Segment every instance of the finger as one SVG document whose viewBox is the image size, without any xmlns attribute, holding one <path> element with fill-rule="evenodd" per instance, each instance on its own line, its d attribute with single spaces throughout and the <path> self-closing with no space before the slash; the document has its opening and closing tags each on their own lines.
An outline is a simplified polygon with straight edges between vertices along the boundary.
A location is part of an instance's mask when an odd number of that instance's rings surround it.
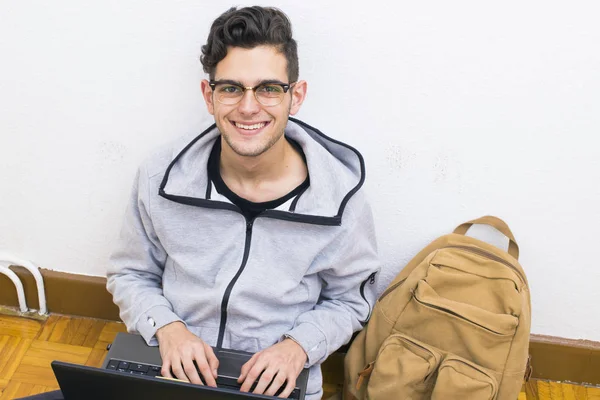
<svg viewBox="0 0 600 400">
<path fill-rule="evenodd" d="M 253 367 L 255 365 L 257 358 L 257 354 L 259 353 L 257 353 L 254 355 L 242 366 L 240 375 L 238 379 L 238 383 L 242 383 L 245 380 L 248 373 Z"/>
<path fill-rule="evenodd" d="M 206 385 L 216 387 L 216 382 L 210 367 L 207 361 L 205 351 L 206 346 L 202 345 L 203 346 L 198 346 L 194 348 L 194 356 L 198 370 L 202 376 L 203 379 Z"/>
<path fill-rule="evenodd" d="M 218 377 L 217 372 L 219 364 L 219 361 L 214 352 L 211 346 L 207 344 L 206 343 L 204 347 L 205 349 L 205 354 L 212 373 L 215 379 Z"/>
<path fill-rule="evenodd" d="M 161 376 L 164 377 L 169 378 L 173 378 L 173 376 L 171 374 L 171 365 L 169 361 L 164 361 L 161 367 Z"/>
<path fill-rule="evenodd" d="M 274 379 L 278 372 L 275 368 L 268 368 L 263 371 L 253 392 L 253 393 L 258 394 L 263 394 L 267 389 Z"/>
<path fill-rule="evenodd" d="M 283 398 L 289 398 L 289 397 L 296 386 L 296 380 L 292 377 L 294 376 L 288 376 L 287 381 L 287 383 L 284 389 L 278 397 Z"/>
<path fill-rule="evenodd" d="M 203 383 L 198 374 L 194 361 L 195 360 L 190 357 L 186 357 L 182 362 L 183 366 L 183 369 L 186 375 L 190 382 L 196 384 L 203 385 Z"/>
<path fill-rule="evenodd" d="M 265 394 L 270 396 L 274 396 L 277 392 L 284 384 L 286 380 L 286 376 L 284 372 L 280 371 L 275 375 L 270 385 L 264 393 Z"/>
<path fill-rule="evenodd" d="M 254 364 L 248 371 L 245 375 L 243 381 L 240 391 L 245 392 L 249 392 L 252 386 L 257 380 L 263 371 L 265 370 L 266 366 L 263 362 L 258 360 L 254 360 Z"/>
<path fill-rule="evenodd" d="M 183 366 L 182 368 L 181 360 L 176 360 L 176 362 L 171 361 L 171 370 L 174 377 L 181 380 L 188 381 L 188 378 L 184 371 Z"/>
<path fill-rule="evenodd" d="M 210 366 L 209 365 L 206 359 L 203 354 L 203 356 L 202 360 L 195 359 L 198 366 L 198 368 L 207 385 L 213 387 L 217 387 L 216 381 Z"/>
</svg>

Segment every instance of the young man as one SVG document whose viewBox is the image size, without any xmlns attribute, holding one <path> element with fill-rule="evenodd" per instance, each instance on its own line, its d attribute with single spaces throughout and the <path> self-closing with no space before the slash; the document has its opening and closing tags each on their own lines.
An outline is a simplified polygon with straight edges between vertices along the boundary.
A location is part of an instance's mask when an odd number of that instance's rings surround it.
<svg viewBox="0 0 600 400">
<path fill-rule="evenodd" d="M 361 189 L 365 176 L 362 156 L 353 148 L 330 138 L 302 122 L 288 118 L 298 112 L 307 94 L 307 82 L 298 79 L 297 50 L 287 15 L 274 8 L 250 7 L 228 10 L 214 21 L 200 61 L 210 78 L 200 84 L 208 110 L 215 117 L 215 123 L 191 142 L 169 147 L 146 161 L 139 170 L 118 246 L 108 271 L 108 287 L 129 330 L 139 332 L 150 345 L 159 345 L 163 361 L 162 374 L 201 384 L 200 375 L 207 385 L 214 386 L 219 362 L 210 346 L 238 349 L 257 353 L 241 370 L 242 391 L 248 391 L 255 380 L 260 379 L 253 392 L 273 395 L 283 385 L 282 397 L 288 397 L 303 366 L 310 368 L 307 400 L 321 398 L 322 379 L 319 365 L 367 322 L 375 298 L 373 282 L 379 268 L 371 210 Z"/>
</svg>

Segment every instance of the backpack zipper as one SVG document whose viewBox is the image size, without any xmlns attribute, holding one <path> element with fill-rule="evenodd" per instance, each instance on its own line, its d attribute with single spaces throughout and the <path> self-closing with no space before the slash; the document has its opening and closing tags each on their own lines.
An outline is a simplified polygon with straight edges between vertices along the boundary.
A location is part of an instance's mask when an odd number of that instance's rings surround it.
<svg viewBox="0 0 600 400">
<path fill-rule="evenodd" d="M 480 255 L 498 262 L 503 264 L 512 269 L 516 273 L 520 280 L 522 284 L 525 284 L 525 279 L 521 273 L 514 265 L 503 259 L 490 252 L 475 247 L 454 245 L 443 247 L 446 248 L 455 248 L 460 249 L 476 254 Z"/>
<path fill-rule="evenodd" d="M 444 248 L 455 248 L 464 250 L 473 253 L 484 256 L 495 261 L 502 263 L 510 268 L 515 271 L 521 283 L 525 284 L 525 280 L 521 273 L 515 266 L 503 259 L 490 252 L 476 248 L 467 246 L 452 245 L 443 247 Z M 395 289 L 406 281 L 406 277 L 400 281 L 387 288 L 381 295 L 378 300 L 378 302 L 382 301 L 384 297 L 388 295 Z"/>
<path fill-rule="evenodd" d="M 416 301 L 425 306 L 454 316 L 470 323 L 495 334 L 502 335 L 507 335 L 504 333 L 498 332 L 485 326 L 471 320 L 453 311 L 446 308 L 435 305 L 421 300 L 420 301 L 413 291 L 413 297 Z"/>
<path fill-rule="evenodd" d="M 389 287 L 384 291 L 380 297 L 379 296 L 378 302 L 382 301 L 384 297 L 385 297 L 389 294 L 395 289 L 399 286 L 403 284 L 406 280 L 406 278 L 403 279 Z"/>
</svg>

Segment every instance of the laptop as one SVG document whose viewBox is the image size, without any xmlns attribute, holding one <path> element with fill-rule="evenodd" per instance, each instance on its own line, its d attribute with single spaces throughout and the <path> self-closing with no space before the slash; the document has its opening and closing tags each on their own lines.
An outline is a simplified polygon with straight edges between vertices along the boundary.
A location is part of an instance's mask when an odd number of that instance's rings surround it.
<svg viewBox="0 0 600 400">
<path fill-rule="evenodd" d="M 160 377 L 161 359 L 158 347 L 147 346 L 142 336 L 125 333 L 119 333 L 112 344 L 101 368 L 96 368 L 56 361 L 51 364 L 65 400 L 86 399 L 100 399 L 129 400 L 139 398 L 149 400 L 168 399 L 172 398 L 184 400 L 192 399 L 219 400 L 275 399 L 278 397 L 239 392 L 240 385 L 236 382 L 243 364 L 249 360 L 253 353 L 223 349 L 213 349 L 219 361 L 217 388 L 189 383 Z M 309 372 L 305 367 L 296 381 L 296 386 L 289 398 L 297 400 L 304 400 Z"/>
</svg>

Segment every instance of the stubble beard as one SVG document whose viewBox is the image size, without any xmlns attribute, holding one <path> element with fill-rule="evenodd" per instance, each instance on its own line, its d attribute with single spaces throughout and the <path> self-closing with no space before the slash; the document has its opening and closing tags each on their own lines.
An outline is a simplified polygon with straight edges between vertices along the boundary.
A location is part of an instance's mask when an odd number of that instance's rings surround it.
<svg viewBox="0 0 600 400">
<path fill-rule="evenodd" d="M 260 142 L 256 144 L 253 148 L 248 148 L 242 144 L 242 145 L 233 141 L 229 135 L 222 130 L 221 133 L 227 145 L 238 155 L 244 157 L 256 157 L 261 155 L 267 151 L 277 143 L 281 138 L 284 134 L 284 129 L 282 129 L 281 132 L 269 138 L 267 142 Z"/>
<path fill-rule="evenodd" d="M 285 126 L 287 126 L 287 117 L 285 123 L 285 124 L 279 133 L 269 138 L 266 143 L 262 142 L 257 143 L 255 148 L 248 149 L 235 143 L 227 133 L 224 129 L 219 129 L 223 138 L 228 146 L 238 155 L 244 157 L 256 157 L 261 155 L 267 151 L 277 143 L 281 138 L 284 134 L 285 130 Z M 290 116 L 291 107 L 291 103 L 290 103 L 287 110 L 287 115 Z"/>
</svg>

